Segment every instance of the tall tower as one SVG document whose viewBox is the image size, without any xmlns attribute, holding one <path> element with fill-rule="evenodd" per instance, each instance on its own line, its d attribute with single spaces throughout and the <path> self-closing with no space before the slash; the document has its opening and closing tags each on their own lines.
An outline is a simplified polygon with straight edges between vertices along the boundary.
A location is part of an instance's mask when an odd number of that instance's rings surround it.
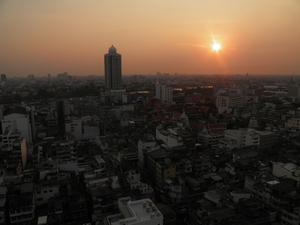
<svg viewBox="0 0 300 225">
<path fill-rule="evenodd" d="M 122 78 L 121 59 L 121 55 L 117 53 L 117 52 L 116 48 L 112 45 L 109 49 L 107 54 L 104 55 L 105 71 L 105 86 L 106 90 L 118 90 L 122 88 Z"/>
<path fill-rule="evenodd" d="M 1 82 L 6 82 L 7 81 L 6 74 L 1 74 Z"/>
</svg>

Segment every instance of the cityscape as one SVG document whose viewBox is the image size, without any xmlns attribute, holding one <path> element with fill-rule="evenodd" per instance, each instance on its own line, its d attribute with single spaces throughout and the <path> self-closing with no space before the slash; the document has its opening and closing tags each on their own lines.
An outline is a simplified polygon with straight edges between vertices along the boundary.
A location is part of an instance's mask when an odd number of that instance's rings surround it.
<svg viewBox="0 0 300 225">
<path fill-rule="evenodd" d="M 109 225 L 130 224 L 299 224 L 300 144 L 300 102 L 300 76 L 217 75 L 202 75 L 196 76 L 162 73 L 150 76 L 138 75 L 122 76 L 122 56 L 112 44 L 104 55 L 105 76 L 76 77 L 65 72 L 55 75 L 36 78 L 32 73 L 25 78 L 12 78 L 1 73 L 1 185 L 1 206 L 0 219 L 3 224 L 102 224 Z"/>
<path fill-rule="evenodd" d="M 43 1 L 1 1 L 0 4 L 0 108 L 0 224 L 11 225 L 248 225 L 300 225 L 300 90 L 300 33 L 296 23 L 300 18 L 299 2 L 272 0 L 244 2 L 235 0 L 223 1 L 192 1 L 188 4 L 182 1 L 120 1 Z"/>
</svg>

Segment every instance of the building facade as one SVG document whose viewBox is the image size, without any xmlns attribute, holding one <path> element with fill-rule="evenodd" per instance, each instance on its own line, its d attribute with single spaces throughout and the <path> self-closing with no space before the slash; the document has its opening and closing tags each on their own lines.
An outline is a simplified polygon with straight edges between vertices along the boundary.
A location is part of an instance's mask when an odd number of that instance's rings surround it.
<svg viewBox="0 0 300 225">
<path fill-rule="evenodd" d="M 105 86 L 106 90 L 118 90 L 122 88 L 122 76 L 121 59 L 121 55 L 117 53 L 117 52 L 116 48 L 112 45 L 109 49 L 108 53 L 104 55 L 105 71 Z"/>
<path fill-rule="evenodd" d="M 159 83 L 157 80 L 156 87 L 156 98 L 159 99 L 163 102 L 172 102 L 173 100 L 173 88 L 167 85 L 163 85 L 159 84 Z"/>
</svg>

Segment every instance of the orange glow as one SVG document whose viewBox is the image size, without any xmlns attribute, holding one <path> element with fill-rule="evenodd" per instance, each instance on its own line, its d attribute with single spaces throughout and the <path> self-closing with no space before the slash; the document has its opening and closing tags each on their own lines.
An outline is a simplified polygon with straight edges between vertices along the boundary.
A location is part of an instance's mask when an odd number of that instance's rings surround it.
<svg viewBox="0 0 300 225">
<path fill-rule="evenodd" d="M 161 1 L 157 0 L 147 1 L 134 0 L 130 1 L 117 0 L 113 1 L 71 1 L 67 0 L 53 1 L 25 0 L 27 1 L 0 1 L 0 28 L 1 32 L 0 45 L 0 73 L 5 73 L 9 77 L 26 77 L 29 73 L 38 76 L 45 76 L 49 73 L 54 76 L 65 71 L 72 75 L 104 75 L 104 54 L 108 53 L 108 48 L 113 44 L 122 56 L 122 75 L 141 74 L 154 74 L 158 71 L 162 73 L 195 74 L 291 74 L 299 75 L 300 67 L 299 63 L 300 51 L 300 29 L 296 29 L 300 16 L 299 1 L 275 1 L 270 0 L 260 1 L 242 1 L 238 0 L 218 1 L 190 1 L 188 5 L 183 1 Z"/>
<path fill-rule="evenodd" d="M 222 47 L 220 43 L 216 41 L 214 41 L 214 42 L 211 47 L 212 47 L 212 50 L 216 52 L 218 52 L 221 48 L 222 50 Z"/>
</svg>

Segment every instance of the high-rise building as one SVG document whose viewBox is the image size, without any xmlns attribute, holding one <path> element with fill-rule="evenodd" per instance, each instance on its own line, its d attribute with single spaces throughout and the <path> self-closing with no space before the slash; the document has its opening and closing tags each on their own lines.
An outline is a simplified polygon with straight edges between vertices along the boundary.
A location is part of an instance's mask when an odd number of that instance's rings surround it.
<svg viewBox="0 0 300 225">
<path fill-rule="evenodd" d="M 35 75 L 32 74 L 28 75 L 28 80 L 34 80 L 34 76 Z"/>
<path fill-rule="evenodd" d="M 173 100 L 173 88 L 167 85 L 163 85 L 159 84 L 158 80 L 157 79 L 156 88 L 156 98 L 160 99 L 163 102 L 172 102 Z"/>
<path fill-rule="evenodd" d="M 116 48 L 112 45 L 109 49 L 107 54 L 104 55 L 105 71 L 105 86 L 106 90 L 118 90 L 122 88 L 122 78 L 121 59 L 121 55 L 117 53 L 117 52 Z"/>
<path fill-rule="evenodd" d="M 6 75 L 6 74 L 1 74 L 1 82 L 6 82 L 6 78 L 7 80 Z"/>
</svg>

